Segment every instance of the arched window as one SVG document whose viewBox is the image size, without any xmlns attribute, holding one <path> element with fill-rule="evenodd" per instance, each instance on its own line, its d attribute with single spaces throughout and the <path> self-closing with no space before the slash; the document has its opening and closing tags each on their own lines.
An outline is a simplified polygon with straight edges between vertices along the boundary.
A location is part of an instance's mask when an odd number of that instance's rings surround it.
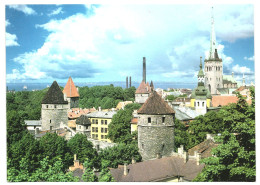
<svg viewBox="0 0 260 185">
<path fill-rule="evenodd" d="M 208 88 L 211 93 L 211 85 L 209 83 Z"/>
<path fill-rule="evenodd" d="M 204 107 L 204 102 L 202 102 L 202 107 Z"/>
<path fill-rule="evenodd" d="M 199 102 L 197 102 L 197 106 L 199 107 Z"/>
</svg>

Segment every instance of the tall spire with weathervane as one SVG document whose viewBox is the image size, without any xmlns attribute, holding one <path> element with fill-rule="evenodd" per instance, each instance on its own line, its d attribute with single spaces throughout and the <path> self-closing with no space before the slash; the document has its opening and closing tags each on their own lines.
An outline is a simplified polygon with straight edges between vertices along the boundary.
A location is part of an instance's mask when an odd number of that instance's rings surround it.
<svg viewBox="0 0 260 185">
<path fill-rule="evenodd" d="M 214 17 L 213 12 L 213 8 L 212 6 L 211 19 L 211 29 L 210 44 L 210 49 L 208 59 L 214 59 L 215 57 L 214 52 L 215 54 L 216 44 L 216 38 L 214 24 Z"/>
</svg>

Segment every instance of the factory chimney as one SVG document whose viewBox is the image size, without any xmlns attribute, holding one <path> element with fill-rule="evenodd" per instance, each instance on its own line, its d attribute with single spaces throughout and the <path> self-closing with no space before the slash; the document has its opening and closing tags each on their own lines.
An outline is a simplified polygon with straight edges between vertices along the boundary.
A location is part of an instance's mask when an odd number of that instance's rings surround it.
<svg viewBox="0 0 260 185">
<path fill-rule="evenodd" d="M 129 78 L 129 86 L 131 89 L 131 75 Z"/>
<path fill-rule="evenodd" d="M 147 58 L 143 57 L 143 80 L 146 84 L 146 59 Z"/>
<path fill-rule="evenodd" d="M 126 78 L 126 88 L 128 88 L 128 75 Z"/>
</svg>

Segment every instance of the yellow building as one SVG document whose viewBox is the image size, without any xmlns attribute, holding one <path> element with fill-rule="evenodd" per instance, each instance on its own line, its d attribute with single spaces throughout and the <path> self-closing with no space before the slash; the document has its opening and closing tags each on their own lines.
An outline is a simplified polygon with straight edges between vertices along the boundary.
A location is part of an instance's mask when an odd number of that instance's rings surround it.
<svg viewBox="0 0 260 185">
<path fill-rule="evenodd" d="M 91 122 L 91 138 L 97 140 L 111 142 L 108 138 L 107 140 L 108 129 L 108 126 L 112 120 L 113 115 L 116 114 L 116 111 L 103 111 L 99 110 L 101 111 L 94 112 L 87 115 Z"/>
</svg>

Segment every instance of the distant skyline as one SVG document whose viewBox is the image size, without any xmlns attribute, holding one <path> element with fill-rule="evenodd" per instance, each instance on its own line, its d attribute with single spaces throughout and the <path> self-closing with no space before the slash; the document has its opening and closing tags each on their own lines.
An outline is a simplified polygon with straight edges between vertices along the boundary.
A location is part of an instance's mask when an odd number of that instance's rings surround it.
<svg viewBox="0 0 260 185">
<path fill-rule="evenodd" d="M 200 55 L 204 59 L 208 52 L 210 43 L 211 4 L 195 5 L 144 5 L 122 5 L 109 4 L 105 5 L 6 5 L 6 82 L 50 82 L 54 80 L 65 83 L 71 75 L 74 82 L 125 81 L 126 76 L 132 76 L 132 81 L 141 82 L 142 78 L 142 58 L 146 56 L 147 80 L 182 83 L 196 83 L 199 67 Z M 224 75 L 230 75 L 234 72 L 236 79 L 241 81 L 244 73 L 246 78 L 246 83 L 254 82 L 254 6 L 243 4 L 233 5 L 214 5 L 215 30 L 219 55 L 223 60 L 224 68 Z"/>
</svg>

